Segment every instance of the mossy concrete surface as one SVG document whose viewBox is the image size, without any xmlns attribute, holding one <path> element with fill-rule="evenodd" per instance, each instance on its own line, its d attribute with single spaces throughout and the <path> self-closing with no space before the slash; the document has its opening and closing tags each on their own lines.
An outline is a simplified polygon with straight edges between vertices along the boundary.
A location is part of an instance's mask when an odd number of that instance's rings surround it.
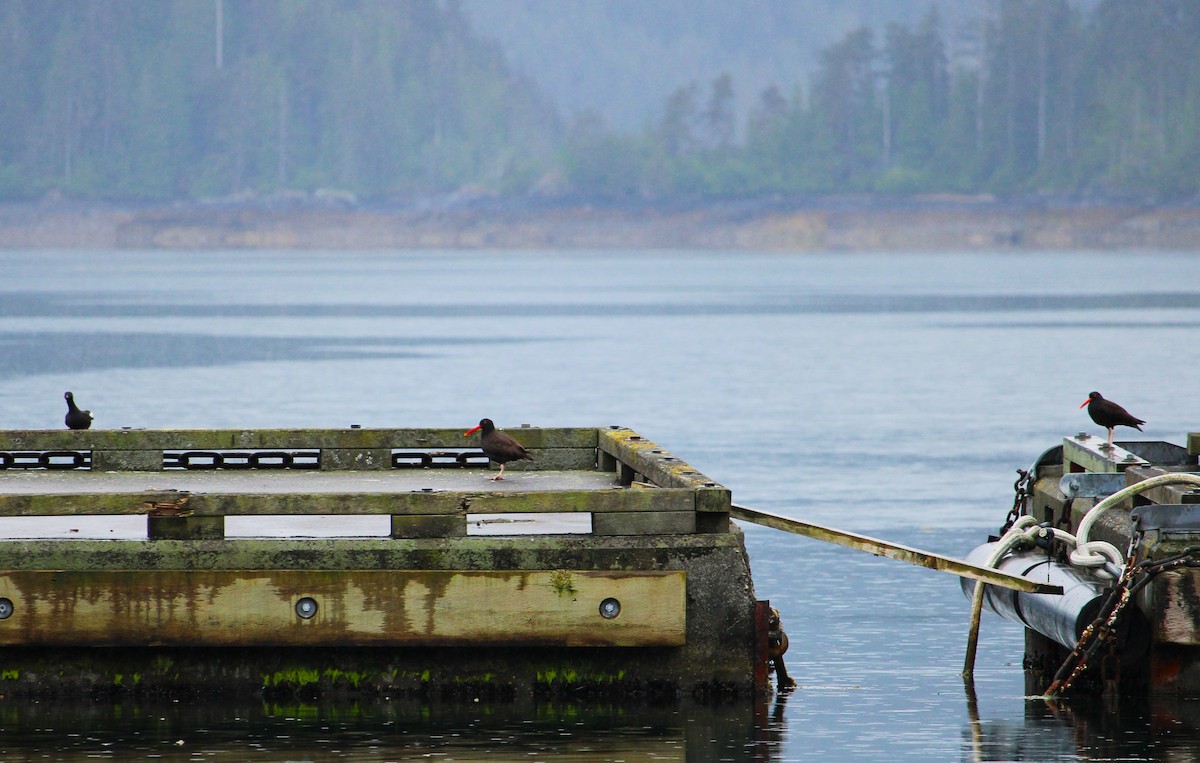
<svg viewBox="0 0 1200 763">
<path fill-rule="evenodd" d="M 754 590 L 741 532 L 668 536 L 334 540 L 310 540 L 300 543 L 255 540 L 124 542 L 17 542 L 23 552 L 9 556 L 8 564 L 24 569 L 212 569 L 683 570 L 686 575 L 686 644 L 678 647 L 491 647 L 487 646 L 223 648 L 178 647 L 77 647 L 9 646 L 0 652 L 0 694 L 33 696 L 94 694 L 141 695 L 222 694 L 284 696 L 325 696 L 349 694 L 386 694 L 449 697 L 480 693 L 494 698 L 590 693 L 608 696 L 750 694 L 755 692 Z"/>
<path fill-rule="evenodd" d="M 560 429 L 510 426 L 507 431 L 537 456 L 503 482 L 488 481 L 485 462 L 457 463 L 456 457 L 479 447 L 478 436 L 463 437 L 468 424 L 455 429 L 57 430 L 0 431 L 0 516 L 16 517 L 147 514 L 146 540 L 14 539 L 0 543 L 0 578 L 8 581 L 7 644 L 0 652 L 0 695 L 136 695 L 215 693 L 316 696 L 351 694 L 523 697 L 596 693 L 616 696 L 750 694 L 759 689 L 754 591 L 742 535 L 729 521 L 730 491 L 635 432 L 620 427 Z M 222 646 L 202 646 L 218 625 L 155 615 L 160 603 L 201 614 L 202 581 L 239 582 L 221 571 L 272 571 L 277 576 L 255 575 L 254 602 L 273 601 L 275 582 L 355 575 L 367 581 L 393 570 L 440 580 L 437 571 L 571 573 L 608 572 L 683 580 L 682 595 L 630 595 L 674 634 L 669 641 L 567 640 L 556 642 L 495 638 L 499 624 L 476 643 L 425 641 L 401 646 L 393 639 L 371 644 L 328 637 L 282 647 L 230 640 Z M 226 537 L 226 518 L 265 514 L 391 515 L 391 537 Z M 467 533 L 467 515 L 530 513 L 591 514 L 591 534 L 481 536 Z M 127 610 L 134 615 L 118 623 L 131 638 L 109 642 L 45 638 L 57 600 L 72 596 L 73 616 L 113 618 Z M 17 632 L 36 602 L 40 631 Z M 47 581 L 60 569 L 73 588 L 55 589 Z M 555 618 L 550 608 L 526 604 L 531 615 Z M 252 618 L 234 613 L 233 627 L 247 627 Z M 235 609 L 251 613 L 256 605 L 239 601 Z M 353 612 L 332 623 L 354 622 Z"/>
</svg>

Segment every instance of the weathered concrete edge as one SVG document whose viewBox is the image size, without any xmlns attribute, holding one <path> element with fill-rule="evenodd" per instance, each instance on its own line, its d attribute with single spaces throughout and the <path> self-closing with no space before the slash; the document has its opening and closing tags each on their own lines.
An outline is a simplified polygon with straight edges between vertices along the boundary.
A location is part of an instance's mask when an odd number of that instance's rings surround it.
<svg viewBox="0 0 1200 763">
<path fill-rule="evenodd" d="M 479 650 L 456 647 L 315 649 L 79 648 L 9 647 L 0 651 L 0 693 L 12 696 L 139 696 L 212 694 L 262 696 L 403 695 L 452 698 L 463 692 L 498 697 L 602 694 L 609 697 L 752 695 L 759 690 L 754 680 L 755 653 L 754 590 L 742 534 L 736 528 L 724 534 L 607 538 L 474 538 L 360 541 L 308 541 L 302 544 L 274 541 L 157 541 L 149 548 L 141 542 L 99 541 L 12 543 L 3 566 L 30 569 L 78 568 L 131 569 L 161 565 L 174 557 L 207 569 L 270 568 L 349 569 L 642 569 L 683 570 L 687 575 L 687 645 L 675 648 L 558 648 Z"/>
</svg>

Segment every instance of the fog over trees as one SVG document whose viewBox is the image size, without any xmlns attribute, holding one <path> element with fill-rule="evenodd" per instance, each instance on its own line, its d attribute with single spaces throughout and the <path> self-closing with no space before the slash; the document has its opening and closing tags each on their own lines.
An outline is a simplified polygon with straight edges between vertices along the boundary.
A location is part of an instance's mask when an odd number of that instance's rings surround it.
<svg viewBox="0 0 1200 763">
<path fill-rule="evenodd" d="M 480 182 L 507 191 L 509 183 L 524 186 L 553 159 L 558 117 L 534 87 L 512 74 L 497 46 L 473 35 L 462 15 L 434 0 L 351 2 L 343 0 L 121 0 L 3 0 L 0 4 L 0 104 L 6 129 L 0 132 L 0 195 L 11 197 L 52 188 L 86 196 L 145 198 L 197 197 L 297 189 L 340 189 L 368 198 L 400 196 Z"/>
<path fill-rule="evenodd" d="M 403 204 L 435 197 L 637 202 L 844 193 L 975 193 L 1176 198 L 1196 195 L 1200 169 L 1200 4 L 1190 0 L 1009 0 L 875 1 L 577 0 L 0 0 L 0 200 L 35 199 L 50 193 L 78 199 L 155 200 L 298 197 Z"/>
</svg>

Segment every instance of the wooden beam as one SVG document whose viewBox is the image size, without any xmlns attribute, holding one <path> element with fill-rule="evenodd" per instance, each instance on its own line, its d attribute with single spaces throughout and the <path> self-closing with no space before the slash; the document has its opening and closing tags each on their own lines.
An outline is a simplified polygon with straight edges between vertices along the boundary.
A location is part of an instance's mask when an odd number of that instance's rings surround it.
<svg viewBox="0 0 1200 763">
<path fill-rule="evenodd" d="M 709 489 L 709 494 L 702 499 L 699 510 L 725 512 L 730 499 L 728 491 L 705 475 L 659 446 L 631 430 L 610 428 L 599 430 L 598 448 L 657 486 L 666 488 Z"/>
<path fill-rule="evenodd" d="M 615 487 L 601 490 L 563 490 L 548 492 L 526 491 L 514 491 L 474 494 L 465 498 L 468 510 L 473 513 L 546 512 L 635 512 L 694 511 L 696 495 L 692 490 L 671 488 L 642 490 Z"/>
<path fill-rule="evenodd" d="M 1058 594 L 1063 592 L 1062 587 L 1042 583 L 989 568 L 980 567 L 962 560 L 847 531 L 815 524 L 734 504 L 731 511 L 731 517 L 780 530 L 793 533 L 896 560 L 1018 591 Z"/>
<path fill-rule="evenodd" d="M 227 450 L 250 449 L 289 450 L 340 448 L 355 450 L 377 449 L 478 448 L 478 436 L 464 438 L 463 433 L 475 422 L 465 422 L 463 426 L 451 429 L 438 428 L 386 429 L 367 428 L 327 429 L 266 429 L 244 430 L 201 429 L 57 430 L 0 430 L 0 451 L 80 450 L 85 451 L 195 450 Z M 504 430 L 528 448 L 544 449 L 567 448 L 596 448 L 598 436 L 596 428 L 539 428 L 509 427 Z"/>
<path fill-rule="evenodd" d="M 308 492 L 301 477 L 295 492 L 255 493 L 235 493 L 208 491 L 91 492 L 0 495 L 0 517 L 19 516 L 62 516 L 152 514 L 163 505 L 183 501 L 188 514 L 198 516 L 270 515 L 278 514 L 417 515 L 478 513 L 549 512 L 639 512 L 696 511 L 697 491 L 680 488 L 642 490 L 618 488 L 491 492 L 376 492 L 370 493 Z M 102 480 L 98 477 L 90 483 L 99 486 Z"/>
<path fill-rule="evenodd" d="M 14 570 L 0 571 L 0 596 L 11 603 L 10 615 L 0 620 L 0 645 L 181 645 L 185 646 L 414 645 L 682 646 L 685 642 L 686 575 L 683 571 L 451 570 Z M 296 606 L 306 597 L 316 603 L 310 617 L 301 617 Z M 612 616 L 600 606 L 609 599 L 619 602 L 619 612 Z"/>
<path fill-rule="evenodd" d="M 668 535 L 696 533 L 696 513 L 691 511 L 672 511 L 654 512 L 645 511 L 641 512 L 597 512 L 592 515 L 593 535 Z"/>
</svg>

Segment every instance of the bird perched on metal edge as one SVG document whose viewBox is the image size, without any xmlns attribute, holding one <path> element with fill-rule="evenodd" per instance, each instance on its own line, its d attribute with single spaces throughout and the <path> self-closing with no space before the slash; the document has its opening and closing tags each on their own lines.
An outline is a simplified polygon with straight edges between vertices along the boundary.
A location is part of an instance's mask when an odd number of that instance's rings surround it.
<svg viewBox="0 0 1200 763">
<path fill-rule="evenodd" d="M 1089 416 L 1097 424 L 1107 429 L 1109 448 L 1113 445 L 1114 430 L 1116 426 L 1128 426 L 1142 431 L 1140 425 L 1146 422 L 1132 415 L 1126 409 L 1114 402 L 1106 399 L 1098 391 L 1092 391 L 1079 408 L 1087 407 Z"/>
</svg>

